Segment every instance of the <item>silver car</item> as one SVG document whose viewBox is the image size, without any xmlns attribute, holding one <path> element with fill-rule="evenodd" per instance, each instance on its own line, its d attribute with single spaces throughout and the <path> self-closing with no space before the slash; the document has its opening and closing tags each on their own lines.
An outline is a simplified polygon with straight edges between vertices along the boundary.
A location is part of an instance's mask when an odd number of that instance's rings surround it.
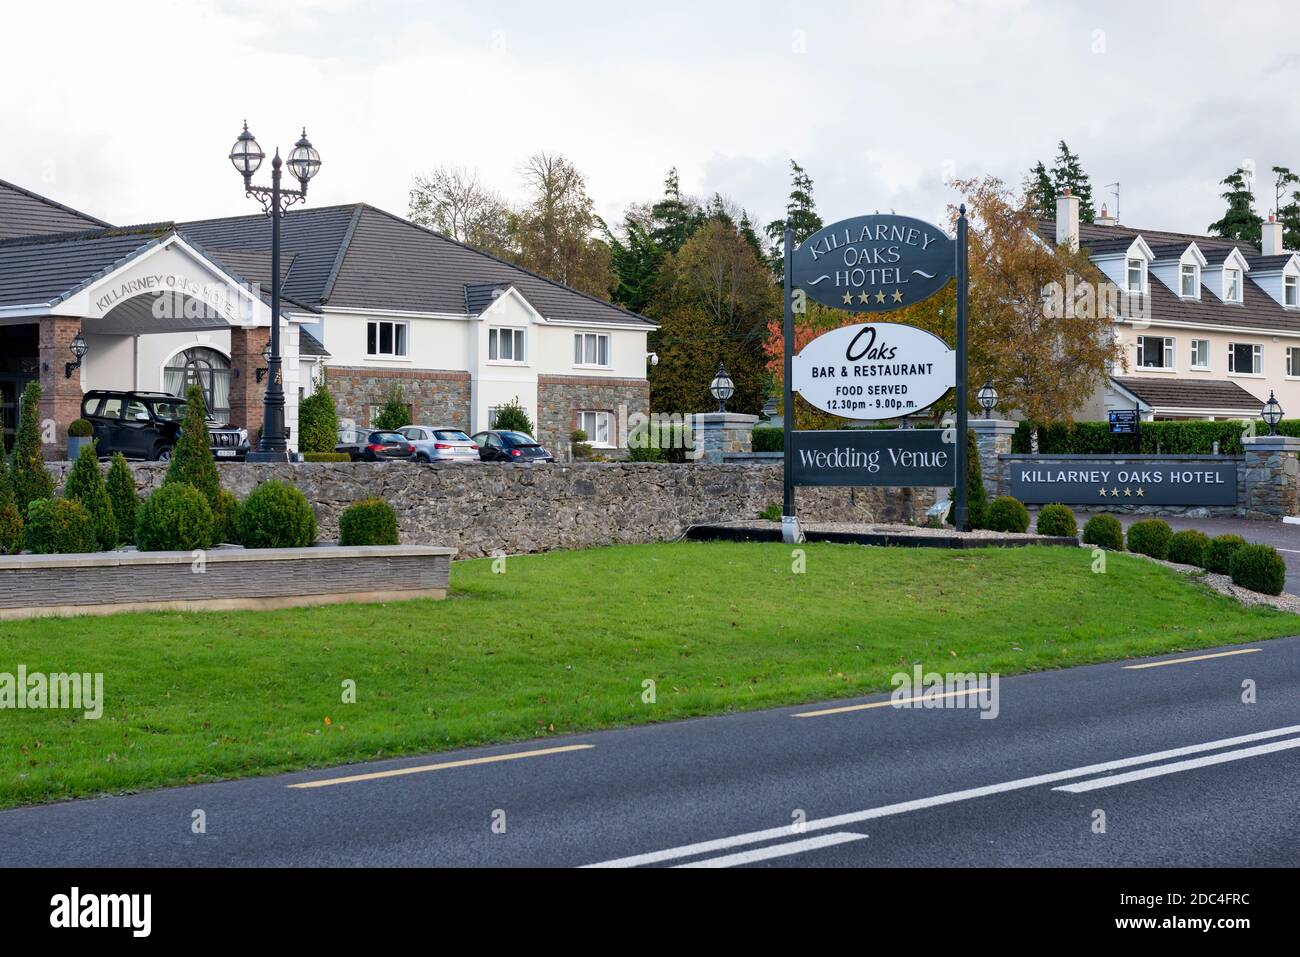
<svg viewBox="0 0 1300 957">
<path fill-rule="evenodd" d="M 432 463 L 437 462 L 478 463 L 480 458 L 477 444 L 461 429 L 410 425 L 397 430 L 416 448 L 412 458 L 418 462 Z"/>
</svg>

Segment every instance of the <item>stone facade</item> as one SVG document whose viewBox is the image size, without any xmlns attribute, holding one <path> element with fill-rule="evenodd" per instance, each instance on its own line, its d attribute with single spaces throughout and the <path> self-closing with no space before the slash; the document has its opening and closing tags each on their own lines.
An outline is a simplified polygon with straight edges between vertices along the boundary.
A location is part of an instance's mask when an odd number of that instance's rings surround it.
<svg viewBox="0 0 1300 957">
<path fill-rule="evenodd" d="M 560 459 L 568 459 L 571 433 L 578 428 L 578 413 L 583 411 L 610 412 L 611 429 L 618 430 L 620 410 L 629 416 L 635 413 L 646 415 L 649 411 L 649 385 L 646 379 L 615 378 L 591 376 L 538 375 L 536 439 Z M 602 454 L 609 454 L 608 450 L 597 450 Z M 617 440 L 611 436 L 611 443 Z"/>
<path fill-rule="evenodd" d="M 759 418 L 753 415 L 725 412 L 696 413 L 691 419 L 695 448 L 703 461 L 714 463 L 723 462 L 727 455 L 739 455 L 752 452 L 752 431 Z"/>
<path fill-rule="evenodd" d="M 396 509 L 402 543 L 455 547 L 462 558 L 676 539 L 691 525 L 755 518 L 764 507 L 782 501 L 781 463 L 731 464 L 586 463 L 535 467 L 500 464 L 468 465 L 422 465 L 395 463 L 218 464 L 223 485 L 242 499 L 261 481 L 277 478 L 293 483 L 307 495 L 317 516 L 321 540 L 337 539 L 339 513 L 355 500 L 380 495 Z M 799 488 L 799 514 L 808 521 L 893 522 L 925 523 L 925 510 L 935 502 L 933 489 L 841 488 Z M 166 467 L 154 464 L 132 465 L 141 492 L 148 492 L 161 483 Z M 60 482 L 68 466 L 54 467 Z"/>
<path fill-rule="evenodd" d="M 231 365 L 229 398 L 230 412 L 230 421 L 245 428 L 255 443 L 263 422 L 264 400 L 267 383 L 264 378 L 261 383 L 257 382 L 257 370 L 267 366 L 262 353 L 269 341 L 270 327 L 231 327 L 230 359 Z M 290 427 L 294 427 L 296 423 L 289 423 Z"/>
<path fill-rule="evenodd" d="M 1003 485 L 1003 467 L 999 456 L 1012 453 L 1012 438 L 1018 423 L 1008 420 L 986 419 L 970 419 L 968 425 L 971 431 L 975 433 L 983 483 L 989 499 L 1006 493 L 1000 490 Z"/>
<path fill-rule="evenodd" d="M 1282 436 L 1258 436 L 1243 440 L 1245 449 L 1241 469 L 1243 492 L 1241 499 L 1245 517 L 1275 520 L 1279 518 L 1300 516 L 1300 439 Z"/>
<path fill-rule="evenodd" d="M 402 369 L 381 369 L 366 367 L 328 366 L 326 383 L 335 400 L 340 421 L 351 420 L 358 428 L 369 428 L 394 386 L 401 386 L 406 404 L 411 408 L 410 423 L 434 426 L 450 426 L 469 431 L 471 427 L 471 393 L 470 374 L 466 371 Z"/>
</svg>

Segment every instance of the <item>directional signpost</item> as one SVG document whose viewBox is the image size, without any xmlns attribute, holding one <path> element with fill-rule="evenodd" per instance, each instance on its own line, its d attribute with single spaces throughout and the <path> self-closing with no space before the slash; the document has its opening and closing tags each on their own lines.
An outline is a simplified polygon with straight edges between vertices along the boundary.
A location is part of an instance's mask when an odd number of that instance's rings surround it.
<svg viewBox="0 0 1300 957">
<path fill-rule="evenodd" d="M 785 235 L 785 484 L 783 524 L 786 540 L 798 540 L 794 487 L 799 486 L 955 486 L 955 526 L 964 530 L 967 524 L 966 446 L 966 259 L 967 219 L 961 207 L 956 241 L 926 221 L 895 215 L 859 216 L 827 226 L 795 248 L 788 223 Z M 834 329 L 808 343 L 798 355 L 794 354 L 795 288 L 826 306 L 858 313 L 890 312 L 923 301 L 941 290 L 955 276 L 957 280 L 957 348 L 919 328 L 888 322 L 867 322 Z M 845 417 L 877 420 L 912 415 L 933 404 L 955 385 L 958 398 L 955 443 L 945 442 L 940 430 L 854 430 L 800 431 L 794 428 L 794 392 L 821 410 Z"/>
</svg>

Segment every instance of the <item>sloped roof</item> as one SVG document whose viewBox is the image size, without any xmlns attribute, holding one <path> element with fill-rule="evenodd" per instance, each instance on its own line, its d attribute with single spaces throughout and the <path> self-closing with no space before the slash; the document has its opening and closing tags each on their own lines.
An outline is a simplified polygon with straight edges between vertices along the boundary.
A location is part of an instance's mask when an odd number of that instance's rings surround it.
<svg viewBox="0 0 1300 957">
<path fill-rule="evenodd" d="M 34 305 L 54 302 L 141 252 L 171 232 L 169 225 L 72 233 L 35 238 L 0 241 L 0 305 Z"/>
<path fill-rule="evenodd" d="M 4 181 L 0 179 L 0 239 L 81 231 L 105 227 L 110 225 L 98 219 Z"/>
<path fill-rule="evenodd" d="M 1114 381 L 1149 405 L 1162 410 L 1189 410 L 1220 409 L 1258 415 L 1263 405 L 1263 400 L 1254 396 L 1235 381 L 1191 378 L 1123 377 L 1116 376 Z"/>
<path fill-rule="evenodd" d="M 466 310 L 469 315 L 476 316 L 480 314 L 492 304 L 502 292 L 511 287 L 509 282 L 488 282 L 486 283 L 464 283 L 464 293 Z"/>
</svg>

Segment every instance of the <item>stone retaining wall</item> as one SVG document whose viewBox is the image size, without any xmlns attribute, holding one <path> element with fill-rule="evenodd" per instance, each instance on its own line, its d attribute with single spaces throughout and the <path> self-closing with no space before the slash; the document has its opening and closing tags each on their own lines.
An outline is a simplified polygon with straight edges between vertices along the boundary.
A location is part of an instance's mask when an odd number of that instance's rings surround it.
<svg viewBox="0 0 1300 957">
<path fill-rule="evenodd" d="M 223 485 L 242 499 L 259 482 L 274 478 L 290 481 L 303 491 L 314 507 L 323 541 L 337 539 L 339 513 L 355 500 L 371 496 L 383 497 L 396 509 L 402 543 L 451 546 L 463 557 L 677 539 L 692 525 L 755 518 L 765 506 L 782 501 L 781 464 L 734 464 L 583 463 L 551 466 L 521 466 L 505 464 L 431 465 L 392 463 L 218 464 Z M 926 509 L 935 502 L 934 489 L 808 488 L 798 490 L 799 514 L 808 521 L 924 523 Z M 160 484 L 166 468 L 156 464 L 133 464 L 139 490 L 146 492 Z M 54 467 L 61 483 L 66 464 Z"/>
</svg>

